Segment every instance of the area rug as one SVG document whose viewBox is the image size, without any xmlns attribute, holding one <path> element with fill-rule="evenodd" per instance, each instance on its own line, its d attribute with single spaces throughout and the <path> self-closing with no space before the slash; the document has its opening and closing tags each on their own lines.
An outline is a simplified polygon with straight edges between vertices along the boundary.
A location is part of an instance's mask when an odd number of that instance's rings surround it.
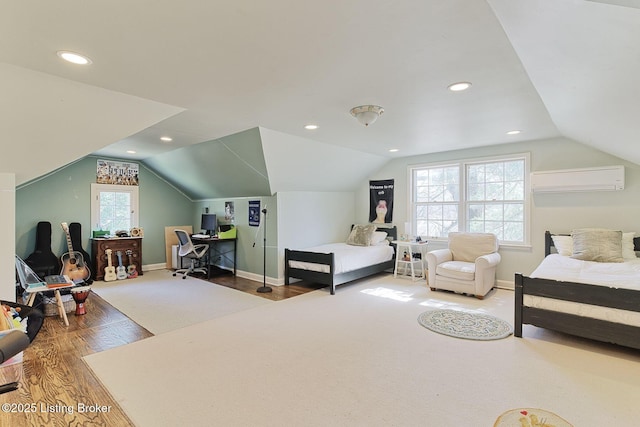
<svg viewBox="0 0 640 427">
<path fill-rule="evenodd" d="M 511 325 L 503 320 L 496 317 L 481 313 L 447 309 L 439 309 L 425 312 L 419 315 L 418 322 L 423 326 L 428 329 L 438 333 L 459 338 L 474 340 L 495 340 L 505 338 L 512 334 L 512 330 Z"/>
<path fill-rule="evenodd" d="M 556 414 L 552 412 L 541 409 L 533 408 L 520 408 L 507 411 L 498 417 L 493 427 L 572 427 L 571 424 Z"/>
<path fill-rule="evenodd" d="M 157 270 L 146 272 L 134 279 L 107 282 L 95 281 L 91 290 L 137 323 L 156 335 L 219 317 L 246 310 L 274 302 L 263 298 L 193 277 L 182 278 L 173 276 L 169 270 Z"/>
</svg>

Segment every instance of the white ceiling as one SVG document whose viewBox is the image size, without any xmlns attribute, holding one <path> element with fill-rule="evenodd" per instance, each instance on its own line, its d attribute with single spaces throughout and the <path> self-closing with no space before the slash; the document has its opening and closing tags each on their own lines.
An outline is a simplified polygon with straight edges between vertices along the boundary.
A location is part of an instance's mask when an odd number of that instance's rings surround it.
<svg viewBox="0 0 640 427">
<path fill-rule="evenodd" d="M 11 94 L 0 99 L 0 111 L 6 119 L 0 128 L 17 161 L 0 160 L 0 171 L 19 170 L 17 183 L 37 177 L 42 171 L 28 172 L 34 151 L 45 157 L 59 152 L 51 169 L 92 152 L 119 158 L 141 159 L 181 147 L 226 136 L 256 126 L 382 156 L 393 157 L 560 136 L 566 136 L 639 164 L 640 152 L 636 147 L 640 133 L 640 88 L 636 84 L 640 66 L 640 0 L 603 1 L 569 0 L 397 0 L 349 0 L 193 1 L 58 0 L 54 2 L 4 2 L 0 8 L 0 89 Z M 348 114 L 351 107 L 369 103 L 384 106 L 385 114 L 367 129 Z M 63 48 L 88 55 L 94 63 L 81 67 L 61 62 L 55 53 Z M 467 92 L 451 93 L 445 88 L 457 80 L 474 83 Z M 302 128 L 309 122 L 321 126 L 313 132 Z M 173 143 L 159 142 L 160 135 L 172 135 Z M 35 86 L 42 89 L 28 97 L 21 96 Z M 70 93 L 84 102 L 65 102 Z M 505 135 L 511 129 L 523 130 L 519 136 Z M 109 109 L 97 92 L 110 97 Z M 29 111 L 46 107 L 34 117 Z M 125 154 L 126 149 L 137 150 L 135 155 Z M 25 71 L 16 80 L 16 70 Z"/>
</svg>

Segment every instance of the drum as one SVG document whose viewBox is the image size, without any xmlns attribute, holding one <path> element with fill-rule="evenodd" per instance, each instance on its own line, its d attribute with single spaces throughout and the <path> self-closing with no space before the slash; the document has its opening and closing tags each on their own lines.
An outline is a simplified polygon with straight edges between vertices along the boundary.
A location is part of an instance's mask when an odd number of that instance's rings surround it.
<svg viewBox="0 0 640 427">
<path fill-rule="evenodd" d="M 90 290 L 90 286 L 81 286 L 83 287 L 72 288 L 71 293 L 73 298 L 76 303 L 76 308 L 75 315 L 82 315 L 86 314 L 86 310 L 84 304 L 89 294 Z"/>
</svg>

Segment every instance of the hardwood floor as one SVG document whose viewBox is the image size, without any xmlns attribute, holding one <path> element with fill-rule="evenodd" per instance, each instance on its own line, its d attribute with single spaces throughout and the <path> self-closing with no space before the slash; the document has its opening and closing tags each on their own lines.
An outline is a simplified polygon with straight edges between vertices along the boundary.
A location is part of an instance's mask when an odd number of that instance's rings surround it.
<svg viewBox="0 0 640 427">
<path fill-rule="evenodd" d="M 59 316 L 46 317 L 42 328 L 33 343 L 24 351 L 23 374 L 18 390 L 0 395 L 0 425 L 13 427 L 44 426 L 124 426 L 134 425 L 83 361 L 81 357 L 154 336 L 150 332 L 140 326 L 92 292 L 85 302 L 86 315 L 75 316 L 74 311 L 68 314 L 69 326 L 65 327 Z M 273 286 L 271 293 L 259 293 L 255 290 L 263 284 L 227 274 L 212 277 L 211 282 L 273 300 L 281 300 L 315 290 L 320 286 L 301 282 L 287 286 Z"/>
</svg>

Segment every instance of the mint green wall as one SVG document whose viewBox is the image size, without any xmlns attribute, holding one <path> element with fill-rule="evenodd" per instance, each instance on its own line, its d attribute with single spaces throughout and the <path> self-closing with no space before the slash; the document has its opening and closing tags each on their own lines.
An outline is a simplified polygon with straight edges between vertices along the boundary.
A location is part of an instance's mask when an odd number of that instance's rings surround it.
<svg viewBox="0 0 640 427">
<path fill-rule="evenodd" d="M 558 138 L 546 140 L 498 145 L 474 149 L 462 150 L 394 159 L 369 178 L 372 179 L 395 179 L 394 223 L 402 229 L 402 224 L 409 219 L 408 166 L 452 160 L 471 159 L 517 153 L 530 153 L 531 171 L 536 171 L 619 165 L 625 165 L 625 190 L 576 193 L 535 194 L 531 201 L 531 248 L 501 247 L 502 260 L 497 271 L 497 279 L 512 284 L 515 271 L 530 274 L 544 257 L 544 230 L 555 232 L 570 232 L 573 228 L 588 227 L 601 227 L 640 232 L 640 166 L 566 138 Z M 356 196 L 356 221 L 366 222 L 368 217 L 369 201 L 368 181 L 362 182 Z M 429 250 L 445 247 L 446 243 L 430 242 Z"/>
<path fill-rule="evenodd" d="M 66 243 L 60 222 L 79 222 L 82 226 L 82 245 L 90 254 L 90 184 L 95 182 L 97 157 L 89 156 L 39 179 L 20 186 L 16 191 L 16 254 L 22 257 L 28 256 L 35 248 L 35 234 L 36 226 L 39 221 L 49 221 L 52 225 L 52 249 L 57 255 L 66 252 Z M 190 223 L 192 216 L 192 202 L 140 163 L 139 203 L 139 224 L 144 230 L 142 265 L 165 263 L 164 226 Z"/>
<path fill-rule="evenodd" d="M 234 203 L 235 214 L 233 223 L 237 229 L 237 263 L 238 275 L 262 282 L 263 268 L 263 245 L 262 228 L 258 234 L 258 227 L 248 225 L 248 204 L 250 200 L 260 200 L 261 209 L 267 206 L 267 282 L 275 284 L 278 273 L 278 221 L 277 196 L 264 197 L 232 197 L 221 199 L 200 200 L 194 203 L 193 215 L 189 224 L 193 224 L 194 231 L 199 230 L 201 215 L 209 207 L 209 213 L 215 213 L 219 223 L 226 223 L 224 213 L 225 202 L 229 201 Z M 231 264 L 223 262 L 223 266 L 232 268 Z M 261 214 L 261 223 L 264 218 Z"/>
</svg>

